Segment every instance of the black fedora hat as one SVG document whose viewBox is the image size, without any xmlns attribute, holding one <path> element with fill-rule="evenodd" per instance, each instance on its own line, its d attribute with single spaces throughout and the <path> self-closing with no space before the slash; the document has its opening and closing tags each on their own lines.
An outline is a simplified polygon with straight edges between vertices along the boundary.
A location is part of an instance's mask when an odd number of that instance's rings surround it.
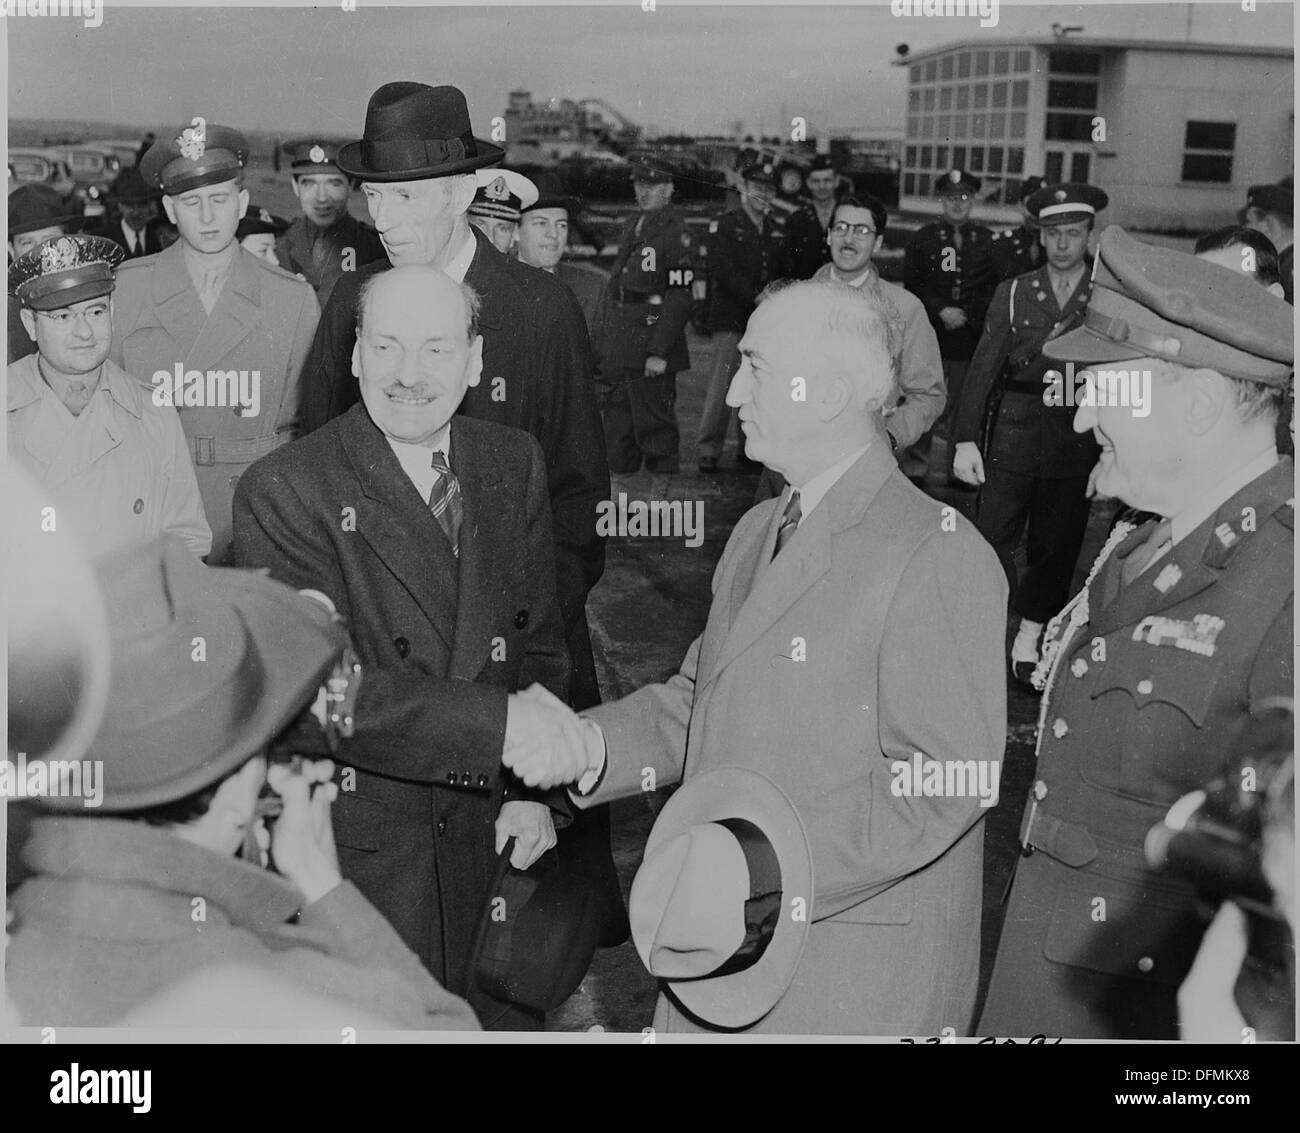
<svg viewBox="0 0 1300 1133">
<path fill-rule="evenodd" d="M 515 840 L 511 837 L 502 852 L 478 923 L 472 954 L 472 976 L 479 989 L 500 1000 L 543 1012 L 556 1008 L 573 994 L 586 974 L 596 950 L 600 926 L 595 889 L 588 877 L 561 866 L 555 850 L 548 851 L 525 872 L 508 864 Z"/>
<path fill-rule="evenodd" d="M 415 81 L 387 83 L 370 96 L 363 139 L 344 146 L 338 151 L 337 166 L 345 174 L 372 182 L 430 179 L 471 172 L 504 159 L 503 149 L 473 135 L 465 97 L 458 88 L 448 85 L 433 87 Z"/>
</svg>

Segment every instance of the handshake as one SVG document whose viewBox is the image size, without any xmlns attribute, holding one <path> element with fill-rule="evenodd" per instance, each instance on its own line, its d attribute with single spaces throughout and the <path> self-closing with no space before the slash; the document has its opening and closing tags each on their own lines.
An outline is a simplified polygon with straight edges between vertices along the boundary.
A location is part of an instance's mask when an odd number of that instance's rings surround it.
<svg viewBox="0 0 1300 1133">
<path fill-rule="evenodd" d="M 509 696 L 502 763 L 528 786 L 544 789 L 576 784 L 589 772 L 599 771 L 605 757 L 605 742 L 600 728 L 592 721 L 581 718 L 538 683 Z"/>
</svg>

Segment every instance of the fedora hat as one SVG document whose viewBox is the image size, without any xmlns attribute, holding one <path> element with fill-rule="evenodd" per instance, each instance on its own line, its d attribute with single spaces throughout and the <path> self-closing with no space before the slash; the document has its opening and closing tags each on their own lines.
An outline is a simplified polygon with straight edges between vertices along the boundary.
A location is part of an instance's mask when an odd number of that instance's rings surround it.
<svg viewBox="0 0 1300 1133">
<path fill-rule="evenodd" d="M 505 150 L 473 135 L 464 93 L 452 85 L 432 87 L 422 83 L 405 81 L 385 84 L 372 95 L 368 105 L 363 139 L 343 146 L 337 154 L 337 167 L 347 175 L 373 182 L 431 179 L 470 172 L 503 160 Z"/>
<path fill-rule="evenodd" d="M 710 1026 L 733 1030 L 749 1027 L 769 1013 L 790 987 L 805 944 L 813 898 L 812 857 L 806 834 L 795 808 L 781 788 L 761 773 L 745 768 L 725 767 L 688 779 L 661 811 L 648 839 L 643 862 L 632 885 L 629 912 L 634 943 L 648 971 L 664 982 L 664 990 L 690 1014 Z M 802 899 L 802 917 L 795 917 L 797 899 Z"/>
<path fill-rule="evenodd" d="M 10 242 L 17 235 L 54 227 L 62 227 L 66 231 L 80 226 L 83 218 L 69 209 L 57 192 L 43 185 L 35 184 L 24 184 L 13 190 L 8 196 L 8 230 Z"/>
<path fill-rule="evenodd" d="M 478 988 L 495 998 L 544 1013 L 557 1007 L 572 995 L 586 974 L 597 947 L 601 924 L 594 885 L 586 876 L 561 866 L 554 848 L 543 855 L 526 871 L 509 865 L 514 842 L 512 837 L 501 852 L 475 934 L 472 969 Z"/>
<path fill-rule="evenodd" d="M 166 536 L 98 559 L 96 571 L 108 614 L 110 669 L 107 709 L 86 754 L 103 765 L 103 812 L 129 811 L 173 802 L 218 781 L 263 748 L 304 710 L 347 645 L 347 635 L 322 604 L 256 572 L 202 566 L 176 536 Z M 40 800 L 53 809 L 79 808 L 82 800 L 65 794 Z"/>
</svg>

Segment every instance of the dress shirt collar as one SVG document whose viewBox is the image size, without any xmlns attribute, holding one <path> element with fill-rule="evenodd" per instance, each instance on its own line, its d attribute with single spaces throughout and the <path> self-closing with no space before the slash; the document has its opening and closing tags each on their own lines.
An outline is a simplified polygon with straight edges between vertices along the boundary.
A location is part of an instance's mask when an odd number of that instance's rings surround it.
<svg viewBox="0 0 1300 1133">
<path fill-rule="evenodd" d="M 815 476 L 799 489 L 800 497 L 801 523 L 805 520 L 844 474 L 860 459 L 870 446 L 871 442 L 851 452 L 833 465 Z M 782 499 L 789 500 L 788 492 Z"/>
<path fill-rule="evenodd" d="M 124 218 L 120 222 L 121 229 L 128 244 L 128 250 L 133 250 L 138 247 L 141 251 L 144 249 L 147 226 L 145 231 L 137 231 L 130 226 Z"/>
<path fill-rule="evenodd" d="M 223 288 L 240 247 L 237 241 L 232 240 L 231 244 L 220 253 L 209 255 L 195 252 L 182 242 L 182 254 L 188 274 L 195 291 L 201 294 L 205 280 L 211 273 L 215 273 L 218 283 L 218 290 Z"/>
<path fill-rule="evenodd" d="M 433 451 L 441 451 L 450 467 L 450 421 L 436 435 L 432 445 L 418 445 L 397 441 L 385 435 L 387 441 L 402 467 L 426 502 L 439 475 L 432 468 Z"/>
<path fill-rule="evenodd" d="M 454 254 L 444 270 L 446 274 L 459 283 L 463 283 L 477 248 L 472 228 L 466 231 L 464 242 L 459 250 Z"/>
<path fill-rule="evenodd" d="M 851 278 L 844 278 L 833 264 L 829 265 L 830 269 L 826 276 L 829 280 L 842 283 L 855 288 L 861 288 L 875 273 L 874 265 L 868 263 L 867 267 L 857 275 Z"/>
</svg>

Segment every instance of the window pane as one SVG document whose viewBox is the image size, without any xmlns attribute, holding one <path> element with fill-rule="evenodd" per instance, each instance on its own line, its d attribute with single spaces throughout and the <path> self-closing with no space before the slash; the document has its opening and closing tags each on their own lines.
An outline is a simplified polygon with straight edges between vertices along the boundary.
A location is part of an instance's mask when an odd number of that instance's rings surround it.
<svg viewBox="0 0 1300 1133">
<path fill-rule="evenodd" d="M 999 50 L 994 52 L 993 69 L 995 75 L 1005 75 L 1009 72 L 1010 52 L 1007 50 Z"/>
<path fill-rule="evenodd" d="M 936 118 L 935 138 L 948 138 L 951 136 L 950 131 L 950 116 L 940 114 Z"/>
<path fill-rule="evenodd" d="M 1091 141 L 1091 115 L 1082 115 L 1048 113 L 1045 134 L 1047 140 L 1076 141 Z"/>
<path fill-rule="evenodd" d="M 949 152 L 949 147 L 945 145 L 936 146 L 935 155 L 935 167 L 939 169 L 944 169 L 948 168 Z"/>
<path fill-rule="evenodd" d="M 923 107 L 925 111 L 934 111 L 936 102 L 936 93 L 935 88 L 929 87 L 924 89 L 923 102 Z"/>
<path fill-rule="evenodd" d="M 969 107 L 970 94 L 970 90 L 969 86 L 964 85 L 956 87 L 956 108 L 963 111 Z"/>
<path fill-rule="evenodd" d="M 1024 170 L 1024 149 L 1021 147 L 1009 147 L 1007 153 L 1007 172 L 1018 176 L 1023 174 Z"/>
<path fill-rule="evenodd" d="M 957 74 L 959 78 L 968 78 L 971 72 L 971 58 L 969 52 L 960 52 L 957 58 Z"/>
<path fill-rule="evenodd" d="M 968 116 L 964 114 L 953 115 L 950 133 L 950 137 L 957 139 L 965 139 L 968 135 Z"/>
<path fill-rule="evenodd" d="M 914 138 L 919 136 L 919 119 L 914 116 L 908 116 L 907 121 L 906 134 L 908 138 Z"/>
<path fill-rule="evenodd" d="M 1064 155 L 1061 151 L 1047 152 L 1044 173 L 1045 182 L 1052 183 L 1062 182 L 1063 178 L 1063 169 Z"/>
<path fill-rule="evenodd" d="M 1031 53 L 1027 50 L 1016 50 L 1014 58 L 1014 71 L 1017 73 L 1024 73 L 1030 71 L 1031 61 Z"/>
<path fill-rule="evenodd" d="M 922 70 L 919 64 L 909 68 L 909 82 L 914 85 L 922 82 Z"/>
<path fill-rule="evenodd" d="M 949 80 L 953 78 L 954 64 L 954 56 L 950 54 L 943 56 L 941 63 L 941 78 L 945 80 Z"/>
<path fill-rule="evenodd" d="M 911 89 L 908 93 L 908 99 L 907 108 L 909 112 L 919 111 L 921 104 L 921 94 L 919 89 Z"/>
<path fill-rule="evenodd" d="M 1194 154 L 1189 153 L 1184 155 L 1182 171 L 1182 180 L 1190 181 L 1228 183 L 1232 181 L 1232 155 Z"/>
<path fill-rule="evenodd" d="M 1049 71 L 1058 74 L 1100 75 L 1100 54 L 1054 50 L 1049 52 Z"/>
<path fill-rule="evenodd" d="M 993 83 L 991 94 L 992 96 L 991 105 L 996 108 L 1006 107 L 1007 103 L 1007 94 L 1008 96 L 1007 83 Z"/>
<path fill-rule="evenodd" d="M 988 51 L 977 51 L 975 54 L 975 74 L 978 76 L 984 76 L 988 75 L 990 62 Z"/>
<path fill-rule="evenodd" d="M 1072 154 L 1071 167 L 1071 181 L 1081 183 L 1087 183 L 1090 167 L 1090 154 L 1080 152 Z"/>
<path fill-rule="evenodd" d="M 932 160 L 933 154 L 933 147 L 928 145 L 920 146 L 920 157 L 919 168 L 926 170 L 930 169 L 934 166 Z"/>
<path fill-rule="evenodd" d="M 934 122 L 933 118 L 926 117 L 922 119 L 921 137 L 925 139 L 933 138 L 933 132 Z"/>
<path fill-rule="evenodd" d="M 1009 127 L 1007 136 L 1011 138 L 1025 138 L 1027 131 L 1027 115 L 1023 112 L 1014 112 L 1010 113 Z"/>
<path fill-rule="evenodd" d="M 952 150 L 952 168 L 964 169 L 967 158 L 967 148 L 964 146 L 954 146 Z"/>
<path fill-rule="evenodd" d="M 988 151 L 987 169 L 991 173 L 997 174 L 1002 172 L 1004 152 L 1002 147 L 991 146 Z"/>
<path fill-rule="evenodd" d="M 988 133 L 990 138 L 1002 138 L 1005 134 L 1005 114 L 1001 113 L 989 114 L 988 125 Z"/>
<path fill-rule="evenodd" d="M 1067 109 L 1095 109 L 1097 105 L 1098 84 L 1084 81 L 1077 82 L 1058 80 L 1051 80 L 1048 84 L 1047 105 L 1052 108 Z"/>
<path fill-rule="evenodd" d="M 925 64 L 924 78 L 926 82 L 932 82 L 936 80 L 937 76 L 937 61 L 931 60 Z"/>
<path fill-rule="evenodd" d="M 975 139 L 981 139 L 985 137 L 987 124 L 985 115 L 979 114 L 975 114 L 971 116 L 971 127 L 970 136 Z"/>
<path fill-rule="evenodd" d="M 927 174 L 920 174 L 917 178 L 917 194 L 923 196 L 928 196 L 930 193 L 931 179 L 931 175 Z"/>
<path fill-rule="evenodd" d="M 984 150 L 980 147 L 972 147 L 969 154 L 969 171 L 976 173 L 981 173 L 984 168 Z"/>
<path fill-rule="evenodd" d="M 905 173 L 903 179 L 903 194 L 912 195 L 915 193 L 916 181 L 916 176 L 912 173 Z"/>
<path fill-rule="evenodd" d="M 1189 121 L 1186 125 L 1184 149 L 1233 150 L 1235 141 L 1235 123 L 1222 123 Z"/>
<path fill-rule="evenodd" d="M 1015 107 L 1022 107 L 1026 106 L 1028 102 L 1029 84 L 1028 80 L 1017 80 L 1012 85 L 1012 94 L 1011 105 Z"/>
<path fill-rule="evenodd" d="M 988 103 L 988 84 L 977 84 L 974 88 L 973 101 L 973 108 L 980 109 L 987 107 Z"/>
<path fill-rule="evenodd" d="M 904 165 L 910 167 L 915 167 L 917 164 L 917 149 L 919 148 L 914 145 L 908 145 L 905 149 L 905 154 Z"/>
</svg>

